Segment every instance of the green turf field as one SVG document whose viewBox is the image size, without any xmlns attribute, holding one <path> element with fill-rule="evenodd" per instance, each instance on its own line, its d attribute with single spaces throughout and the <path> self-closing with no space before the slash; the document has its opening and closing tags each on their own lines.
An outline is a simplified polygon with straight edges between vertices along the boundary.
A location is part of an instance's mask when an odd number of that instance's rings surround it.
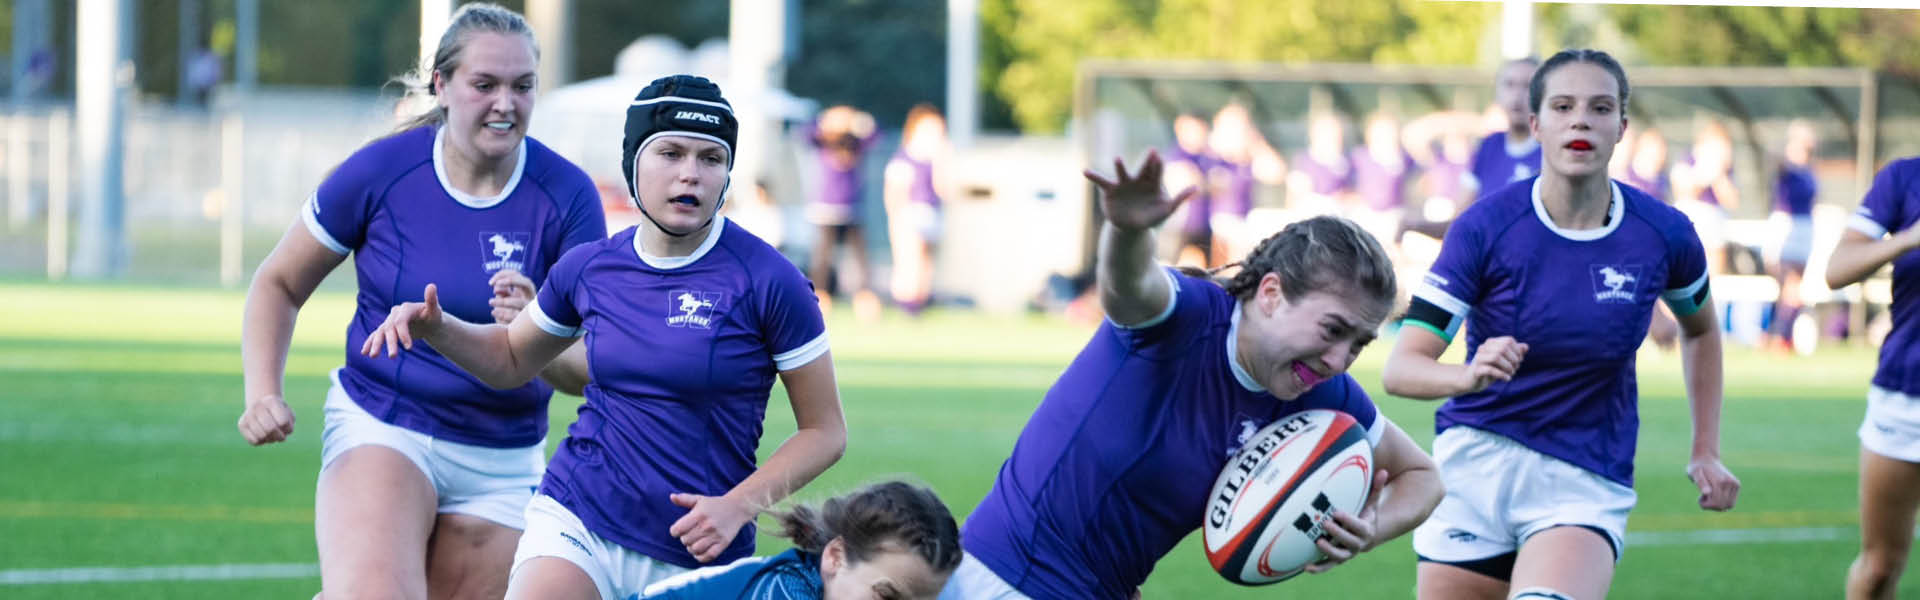
<svg viewBox="0 0 1920 600">
<path fill-rule="evenodd" d="M 0 598 L 306 598 L 319 589 L 318 577 L 121 583 L 6 584 L 8 574 L 27 569 L 313 563 L 312 496 L 318 457 L 319 410 L 327 370 L 340 363 L 349 294 L 317 295 L 303 315 L 289 366 L 287 393 L 300 421 L 291 442 L 266 448 L 248 448 L 233 427 L 241 406 L 238 342 L 241 293 L 179 288 L 0 283 L 10 306 L 0 326 L 0 537 Z M 1745 486 L 1737 511 L 1710 515 L 1695 508 L 1695 492 L 1683 477 L 1689 428 L 1677 356 L 1642 354 L 1643 426 L 1638 467 L 1639 504 L 1630 527 L 1635 538 L 1659 542 L 1630 546 L 1613 587 L 1618 598 L 1836 598 L 1856 544 L 1855 437 L 1874 356 L 1869 350 L 1842 348 L 1806 360 L 1729 350 L 1724 455 Z M 839 310 L 829 324 L 851 433 L 847 456 L 800 495 L 815 499 L 890 475 L 909 474 L 935 486 L 960 515 L 978 503 L 1034 404 L 1090 333 L 1058 320 L 937 313 L 918 323 L 892 318 L 878 326 L 859 326 Z M 1195 536 L 1164 560 L 1144 591 L 1147 598 L 1325 597 L 1403 598 L 1412 596 L 1414 559 L 1404 539 L 1324 575 L 1300 578 L 1273 588 L 1237 589 L 1209 571 Z M 1382 398 L 1383 409 L 1422 443 L 1430 441 L 1433 404 Z M 1812 540 L 1709 544 L 1687 532 L 1737 529 L 1764 538 L 1801 536 Z M 770 451 L 793 427 L 777 391 L 761 451 Z M 1389 339 L 1367 352 L 1354 374 L 1374 391 Z M 551 409 L 555 441 L 571 421 L 577 400 L 560 396 Z M 762 552 L 779 551 L 780 541 L 762 538 Z M 1900 595 L 1920 594 L 1912 576 Z"/>
</svg>

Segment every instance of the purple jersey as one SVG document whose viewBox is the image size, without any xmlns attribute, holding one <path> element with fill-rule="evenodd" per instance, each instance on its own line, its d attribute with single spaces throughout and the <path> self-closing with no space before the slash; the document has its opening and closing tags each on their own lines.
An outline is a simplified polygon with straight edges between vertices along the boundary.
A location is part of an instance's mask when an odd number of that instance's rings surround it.
<svg viewBox="0 0 1920 600">
<path fill-rule="evenodd" d="M 1401 152 L 1395 159 L 1384 164 L 1376 160 L 1371 152 L 1362 147 L 1356 147 L 1351 154 L 1356 192 L 1369 208 L 1378 212 L 1405 207 L 1404 184 L 1413 172 L 1414 163 L 1410 156 Z"/>
<path fill-rule="evenodd" d="M 1352 190 L 1354 186 L 1352 165 L 1343 158 L 1334 163 L 1325 163 L 1315 159 L 1310 153 L 1301 153 L 1293 160 L 1294 170 L 1305 174 L 1312 183 L 1312 193 L 1323 195 L 1330 195 Z"/>
<path fill-rule="evenodd" d="M 1817 194 L 1817 182 L 1811 170 L 1803 165 L 1783 164 L 1777 177 L 1775 188 L 1775 210 L 1794 216 L 1810 217 Z"/>
<path fill-rule="evenodd" d="M 1650 178 L 1641 175 L 1632 169 L 1628 169 L 1619 180 L 1647 194 L 1664 203 L 1671 204 L 1673 200 L 1671 196 L 1669 174 L 1663 169 Z"/>
<path fill-rule="evenodd" d="M 1871 384 L 1883 389 L 1910 395 L 1920 395 L 1920 336 L 1920 276 L 1920 252 L 1907 252 L 1892 260 L 1893 274 L 1892 328 L 1881 347 L 1879 363 Z M 1903 231 L 1920 221 L 1920 156 L 1893 161 L 1879 172 L 1848 227 L 1876 240 L 1887 234 Z"/>
<path fill-rule="evenodd" d="M 1646 333 L 1656 299 L 1664 299 L 1677 316 L 1694 314 L 1709 297 L 1703 247 L 1688 220 L 1675 209 L 1634 189 L 1615 183 L 1608 225 L 1596 230 L 1564 230 L 1552 225 L 1538 195 L 1538 179 L 1514 185 L 1473 205 L 1449 229 L 1439 257 L 1415 292 L 1405 323 L 1429 329 L 1447 341 L 1467 322 L 1468 361 L 1488 337 L 1511 336 L 1530 347 L 1514 378 L 1450 400 L 1437 412 L 1436 430 L 1461 425 L 1492 432 L 1630 487 L 1637 434 L 1637 389 L 1634 356 Z"/>
<path fill-rule="evenodd" d="M 1432 163 L 1425 169 L 1421 179 L 1428 198 L 1461 199 L 1463 192 L 1469 185 L 1477 185 L 1471 180 L 1472 175 L 1468 165 L 1450 159 L 1442 153 L 1435 152 Z"/>
<path fill-rule="evenodd" d="M 963 547 L 1014 588 L 1035 599 L 1129 598 L 1161 557 L 1201 525 L 1212 483 L 1234 452 L 1258 429 L 1275 420 L 1306 409 L 1325 408 L 1348 412 L 1368 431 L 1368 441 L 1377 445 L 1387 422 L 1352 377 L 1342 374 L 1320 384 L 1292 402 L 1275 399 L 1232 360 L 1239 318 L 1238 303 L 1217 284 L 1168 271 L 1175 290 L 1172 305 L 1160 318 L 1132 329 L 1104 323 L 1047 394 L 1023 430 L 989 493 L 966 521 L 962 534 Z"/>
<path fill-rule="evenodd" d="M 1472 173 L 1479 185 L 1479 195 L 1483 197 L 1499 191 L 1510 183 L 1530 178 L 1539 173 L 1541 168 L 1542 154 L 1541 148 L 1537 141 L 1529 140 L 1522 145 L 1509 144 L 1506 132 L 1496 132 L 1483 139 L 1472 159 Z"/>
<path fill-rule="evenodd" d="M 585 389 L 586 401 L 548 467 L 540 489 L 579 516 L 589 531 L 649 557 L 692 569 L 701 565 L 668 530 L 686 511 L 668 500 L 672 492 L 722 496 L 754 471 L 768 395 L 778 373 L 801 367 L 827 353 L 827 337 L 812 287 L 796 267 L 766 243 L 721 216 L 701 246 L 688 257 L 655 257 L 641 253 L 635 228 L 570 252 L 560 260 L 530 309 L 536 322 L 551 335 L 585 336 L 592 381 Z M 755 528 L 749 523 L 717 559 L 724 563 L 753 554 Z"/>
<path fill-rule="evenodd" d="M 916 160 L 903 151 L 896 153 L 892 159 L 895 163 L 907 165 L 912 171 L 912 182 L 908 189 L 908 202 L 922 204 L 936 208 L 940 207 L 941 201 L 936 188 L 934 178 L 934 169 L 932 161 Z"/>
<path fill-rule="evenodd" d="M 860 168 L 866 155 L 878 140 L 878 131 L 872 132 L 863 137 L 847 134 L 831 139 L 822 139 L 815 123 L 805 130 L 806 140 L 817 149 L 817 169 L 813 205 L 809 210 L 816 221 L 822 224 L 840 225 L 859 222 L 861 214 L 859 208 L 864 198 L 864 187 Z"/>
<path fill-rule="evenodd" d="M 530 137 L 523 142 L 513 176 L 499 195 L 480 199 L 455 189 L 446 179 L 439 128 L 421 127 L 369 143 L 337 167 L 320 185 L 301 214 L 307 230 L 326 247 L 339 254 L 353 253 L 358 285 L 357 310 L 347 329 L 347 349 L 357 349 L 397 303 L 421 300 L 425 284 L 436 283 L 444 311 L 469 322 L 492 323 L 490 276 L 501 269 L 518 269 L 538 285 L 567 249 L 606 237 L 604 217 L 595 185 L 580 169 Z M 496 390 L 482 383 L 424 344 L 395 358 L 369 358 L 350 350 L 338 377 L 342 387 L 359 406 L 386 423 L 454 442 L 489 447 L 524 447 L 545 440 L 550 388 L 539 380 L 511 390 Z"/>
<path fill-rule="evenodd" d="M 1204 150 L 1200 153 L 1191 153 L 1176 145 L 1167 151 L 1167 164 L 1183 164 L 1191 167 L 1199 180 L 1195 182 L 1195 192 L 1183 205 L 1186 214 L 1180 230 L 1187 235 L 1205 235 L 1211 232 L 1210 218 L 1214 204 L 1213 189 L 1209 180 L 1210 172 L 1222 164 L 1220 159 Z"/>
<path fill-rule="evenodd" d="M 1206 178 L 1210 187 L 1219 192 L 1212 200 L 1211 213 L 1244 218 L 1252 211 L 1254 200 L 1255 180 L 1251 163 L 1237 163 L 1221 157 L 1206 173 Z"/>
</svg>

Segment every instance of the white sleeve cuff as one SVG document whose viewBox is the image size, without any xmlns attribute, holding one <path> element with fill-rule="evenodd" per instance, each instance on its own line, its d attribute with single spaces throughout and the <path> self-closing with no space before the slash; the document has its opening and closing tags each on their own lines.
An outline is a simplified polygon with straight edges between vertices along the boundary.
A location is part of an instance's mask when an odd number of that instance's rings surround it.
<svg viewBox="0 0 1920 600">
<path fill-rule="evenodd" d="M 336 240 L 317 220 L 317 194 L 311 197 L 301 212 L 303 221 L 310 234 L 324 246 L 336 253 L 344 256 L 350 254 L 350 249 Z"/>
<path fill-rule="evenodd" d="M 805 366 L 826 353 L 829 348 L 827 332 L 823 331 L 820 335 L 796 348 L 773 355 L 777 371 L 790 371 Z"/>
<path fill-rule="evenodd" d="M 529 303 L 526 310 L 539 328 L 552 336 L 567 338 L 579 338 L 584 336 L 585 331 L 583 327 L 570 327 L 559 323 L 546 314 L 537 299 Z"/>
<path fill-rule="evenodd" d="M 1864 234 L 1871 239 L 1878 240 L 1887 233 L 1886 228 L 1864 215 L 1856 213 L 1849 219 L 1848 224 L 1849 228 Z"/>
<path fill-rule="evenodd" d="M 1366 436 L 1371 447 L 1377 448 L 1383 439 L 1388 426 L 1391 422 L 1385 414 L 1376 407 L 1376 416 L 1373 425 L 1367 429 Z"/>
<path fill-rule="evenodd" d="M 1172 315 L 1177 304 L 1177 295 L 1180 287 L 1177 279 L 1168 267 L 1159 267 L 1169 286 L 1169 296 L 1167 306 L 1157 315 L 1147 320 L 1137 324 L 1123 324 L 1112 320 L 1110 316 L 1106 319 L 1116 327 L 1122 329 L 1133 330 L 1149 328 L 1164 322 Z"/>
</svg>

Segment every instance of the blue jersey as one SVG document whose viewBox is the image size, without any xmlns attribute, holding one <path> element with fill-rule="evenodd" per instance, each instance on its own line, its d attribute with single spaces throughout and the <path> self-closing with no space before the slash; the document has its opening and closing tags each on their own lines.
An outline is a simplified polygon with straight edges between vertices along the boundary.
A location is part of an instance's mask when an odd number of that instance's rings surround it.
<svg viewBox="0 0 1920 600">
<path fill-rule="evenodd" d="M 810 283 L 776 250 L 725 218 L 716 218 L 703 244 L 687 257 L 654 257 L 642 253 L 635 228 L 570 252 L 558 263 L 530 309 L 537 324 L 553 335 L 585 337 L 591 374 L 585 402 L 546 471 L 540 490 L 576 513 L 591 532 L 655 559 L 690 568 L 702 566 L 668 530 L 687 510 L 670 503 L 670 493 L 722 496 L 753 472 L 769 393 L 778 373 L 800 368 L 828 352 L 824 324 Z M 755 528 L 749 523 L 718 558 L 726 562 L 753 554 Z"/>
<path fill-rule="evenodd" d="M 1509 144 L 1506 132 L 1496 132 L 1483 139 L 1473 156 L 1471 163 L 1471 171 L 1479 186 L 1479 195 L 1483 197 L 1497 192 L 1511 183 L 1533 177 L 1541 171 L 1542 151 L 1537 141 L 1530 140 L 1520 145 Z"/>
<path fill-rule="evenodd" d="M 1920 395 L 1920 252 L 1906 252 L 1893 260 L 1892 328 L 1881 347 L 1879 363 L 1871 384 L 1886 390 L 1912 395 Z M 1887 234 L 1903 231 L 1920 221 L 1920 156 L 1894 161 L 1879 172 L 1856 214 L 1850 221 L 1850 227 L 1876 240 Z"/>
<path fill-rule="evenodd" d="M 1530 346 L 1514 378 L 1447 401 L 1437 413 L 1436 430 L 1465 425 L 1511 438 L 1532 449 L 1631 487 L 1638 424 L 1635 353 L 1646 334 L 1656 299 L 1664 299 L 1677 316 L 1694 314 L 1709 297 L 1703 247 L 1690 223 L 1679 211 L 1633 188 L 1615 182 L 1607 226 L 1588 230 L 1563 230 L 1552 224 L 1539 198 L 1537 179 L 1513 185 L 1472 205 L 1449 229 L 1439 257 L 1415 292 L 1405 323 L 1425 328 L 1450 341 L 1465 321 L 1469 361 L 1485 339 L 1507 335 Z"/>
<path fill-rule="evenodd" d="M 823 592 L 823 584 L 819 569 L 820 557 L 793 548 L 772 557 L 750 557 L 723 566 L 707 567 L 674 576 L 647 586 L 643 594 L 632 596 L 629 600 L 821 600 Z"/>
<path fill-rule="evenodd" d="M 1265 424 L 1305 409 L 1325 408 L 1348 412 L 1368 431 L 1369 442 L 1378 443 L 1387 423 L 1355 380 L 1344 373 L 1316 386 L 1292 402 L 1279 400 L 1258 385 L 1232 358 L 1239 321 L 1238 302 L 1215 283 L 1168 272 L 1176 290 L 1169 311 L 1154 322 L 1129 329 L 1105 323 L 1048 392 L 1025 427 L 987 496 L 968 518 L 962 532 L 963 547 L 1016 590 L 1038 599 L 1129 598 L 1161 557 L 1201 525 L 1213 481 L 1239 447 Z"/>
<path fill-rule="evenodd" d="M 1811 217 L 1818 190 L 1817 182 L 1810 168 L 1801 165 L 1783 164 L 1776 179 L 1775 190 L 1775 210 L 1797 217 Z"/>
<path fill-rule="evenodd" d="M 339 382 L 356 404 L 386 423 L 454 442 L 490 447 L 524 447 L 545 441 L 549 387 L 537 381 L 509 390 L 496 390 L 482 383 L 424 344 L 393 359 L 366 357 L 355 351 L 398 303 L 422 300 L 424 285 L 435 282 L 444 311 L 469 322 L 492 323 L 490 276 L 503 269 L 517 269 L 538 284 L 567 249 L 606 237 L 605 220 L 595 186 L 580 169 L 530 137 L 522 143 L 514 173 L 500 195 L 483 199 L 457 190 L 446 179 L 439 128 L 421 127 L 369 143 L 329 173 L 301 213 L 306 227 L 316 240 L 339 255 L 353 254 L 358 285 L 357 310 L 347 329 L 346 365 L 339 372 Z"/>
</svg>

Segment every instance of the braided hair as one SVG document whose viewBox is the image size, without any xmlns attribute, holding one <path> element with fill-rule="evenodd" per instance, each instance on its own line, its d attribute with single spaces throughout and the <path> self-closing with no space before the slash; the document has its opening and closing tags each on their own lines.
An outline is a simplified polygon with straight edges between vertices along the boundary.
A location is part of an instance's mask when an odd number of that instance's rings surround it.
<svg viewBox="0 0 1920 600">
<path fill-rule="evenodd" d="M 1280 277 L 1284 297 L 1291 303 L 1299 301 L 1306 293 L 1314 291 L 1360 294 L 1390 306 L 1399 292 L 1393 264 L 1378 241 L 1355 223 L 1340 217 L 1319 216 L 1292 223 L 1261 242 L 1242 260 L 1205 274 L 1212 275 L 1237 268 L 1232 276 L 1215 279 L 1237 300 L 1251 299 L 1263 277 L 1270 272 Z"/>
<path fill-rule="evenodd" d="M 783 529 L 778 535 L 789 538 L 801 551 L 818 556 L 834 538 L 842 539 L 850 562 L 864 562 L 876 554 L 891 549 L 910 551 L 918 555 L 939 573 L 950 573 L 961 563 L 962 555 L 956 522 L 945 504 L 930 490 L 899 481 L 888 481 L 863 488 L 852 493 L 830 499 L 818 507 L 799 505 L 788 512 L 774 514 Z"/>
</svg>

